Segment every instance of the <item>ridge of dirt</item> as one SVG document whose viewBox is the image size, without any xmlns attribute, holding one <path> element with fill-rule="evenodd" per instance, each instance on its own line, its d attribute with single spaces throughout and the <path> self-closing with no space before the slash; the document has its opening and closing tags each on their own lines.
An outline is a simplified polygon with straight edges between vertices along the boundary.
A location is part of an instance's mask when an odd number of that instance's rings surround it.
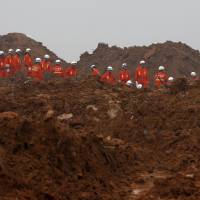
<svg viewBox="0 0 200 200">
<path fill-rule="evenodd" d="M 79 82 L 70 80 L 55 80 L 48 82 L 20 82 L 1 81 L 0 92 L 1 99 L 0 106 L 0 179 L 1 186 L 0 193 L 1 199 L 37 199 L 41 200 L 50 199 L 60 200 L 69 199 L 73 200 L 82 199 L 88 200 L 93 199 L 113 200 L 124 199 L 200 199 L 199 191 L 200 141 L 200 108 L 199 104 L 200 98 L 200 85 L 198 81 L 189 84 L 186 80 L 178 79 L 171 90 L 138 90 L 120 86 L 111 87 L 100 83 L 94 79 L 90 79 Z M 184 80 L 187 87 L 181 88 Z"/>
<path fill-rule="evenodd" d="M 159 65 L 164 65 L 166 68 L 170 76 L 177 77 L 190 76 L 191 71 L 195 71 L 200 74 L 200 54 L 198 50 L 194 50 L 189 46 L 180 42 L 167 41 L 163 43 L 156 43 L 149 46 L 138 46 L 126 47 L 122 48 L 115 46 L 110 46 L 104 43 L 99 43 L 96 49 L 90 54 L 88 52 L 84 52 L 80 57 L 80 60 L 78 61 L 79 71 L 82 77 L 86 78 L 90 71 L 89 65 L 95 64 L 100 70 L 102 73 L 106 68 L 107 66 L 112 65 L 114 68 L 114 73 L 118 74 L 117 73 L 124 62 L 128 63 L 128 67 L 131 73 L 131 78 L 133 79 L 135 70 L 138 64 L 141 59 L 145 59 L 150 70 L 150 76 L 153 80 L 153 75 L 157 69 Z M 50 55 L 52 60 L 59 59 L 57 55 L 48 49 L 40 42 L 38 42 L 22 33 L 9 33 L 9 34 L 0 36 L 0 49 L 6 52 L 10 48 L 21 48 L 23 51 L 27 48 L 31 48 L 33 57 L 43 57 L 45 53 Z M 62 60 L 64 66 L 68 65 L 66 61 Z"/>
<path fill-rule="evenodd" d="M 44 46 L 42 42 L 39 42 L 35 40 L 24 34 L 20 33 L 8 33 L 8 34 L 0 36 L 0 49 L 6 52 L 11 48 L 15 50 L 15 49 L 19 48 L 23 51 L 27 50 L 25 49 L 27 48 L 31 48 L 32 51 L 31 54 L 33 57 L 34 58 L 39 57 L 44 58 L 42 57 L 46 54 L 50 55 L 52 61 L 55 61 L 56 59 L 60 59 L 55 53 L 50 50 L 45 46 Z M 61 59 L 64 63 L 65 65 L 66 63 L 65 61 Z"/>
<path fill-rule="evenodd" d="M 194 50 L 187 45 L 180 42 L 174 42 L 168 41 L 164 43 L 159 43 L 148 46 L 143 46 L 139 47 L 137 46 L 121 48 L 114 46 L 111 47 L 107 44 L 99 43 L 97 48 L 90 54 L 86 52 L 81 55 L 79 65 L 83 67 L 82 73 L 85 74 L 85 68 L 92 64 L 96 64 L 102 71 L 106 69 L 106 67 L 110 65 L 114 67 L 116 73 L 118 72 L 121 66 L 124 62 L 128 63 L 129 67 L 128 67 L 131 72 L 133 78 L 134 72 L 140 60 L 145 59 L 150 70 L 151 77 L 153 78 L 153 73 L 159 68 L 157 67 L 161 65 L 165 66 L 170 76 L 177 77 L 190 76 L 191 71 L 195 71 L 200 74 L 200 54 L 198 50 Z"/>
</svg>

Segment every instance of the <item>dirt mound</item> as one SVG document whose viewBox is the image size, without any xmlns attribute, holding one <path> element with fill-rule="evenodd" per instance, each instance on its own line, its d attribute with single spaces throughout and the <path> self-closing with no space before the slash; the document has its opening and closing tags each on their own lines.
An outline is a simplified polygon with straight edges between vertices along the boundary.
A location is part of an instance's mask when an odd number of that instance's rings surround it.
<svg viewBox="0 0 200 200">
<path fill-rule="evenodd" d="M 116 46 L 109 47 L 107 44 L 102 43 L 98 44 L 98 46 L 91 55 L 87 52 L 83 53 L 80 57 L 80 61 L 78 62 L 80 73 L 84 78 L 90 73 L 89 66 L 92 64 L 96 64 L 100 69 L 102 73 L 108 65 L 112 65 L 115 69 L 115 73 L 117 73 L 122 63 L 126 62 L 129 66 L 129 70 L 131 71 L 132 79 L 136 67 L 138 63 L 141 59 L 145 59 L 147 62 L 150 69 L 151 78 L 153 78 L 153 75 L 158 66 L 163 65 L 166 67 L 168 72 L 170 76 L 178 77 L 189 76 L 191 71 L 195 71 L 200 74 L 200 55 L 199 51 L 193 49 L 185 44 L 181 43 L 182 42 L 177 43 L 168 41 L 169 42 L 153 44 L 149 46 L 143 46 L 139 47 L 135 46 L 126 48 L 120 48 Z M 23 51 L 27 48 L 31 48 L 32 50 L 33 57 L 43 57 L 45 53 L 50 55 L 53 61 L 58 58 L 56 54 L 44 47 L 42 43 L 36 41 L 21 33 L 10 33 L 6 35 L 0 36 L 0 49 L 6 52 L 10 48 L 21 48 Z M 66 61 L 63 61 L 65 66 L 67 65 Z"/>
<path fill-rule="evenodd" d="M 191 71 L 195 71 L 200 73 L 200 55 L 199 51 L 195 50 L 188 46 L 180 42 L 178 43 L 168 41 L 164 43 L 153 44 L 147 47 L 145 46 L 138 47 L 120 48 L 116 46 L 109 47 L 108 44 L 100 43 L 91 55 L 87 52 L 81 55 L 79 63 L 84 69 L 92 64 L 96 64 L 103 71 L 109 64 L 115 67 L 116 71 L 118 71 L 122 63 L 127 62 L 130 68 L 132 75 L 138 63 L 141 59 L 145 59 L 147 62 L 151 70 L 152 75 L 156 69 L 157 70 L 158 66 L 163 65 L 166 67 L 169 74 L 175 77 L 185 76 L 189 76 Z"/>
<path fill-rule="evenodd" d="M 58 56 L 54 53 L 51 51 L 40 42 L 38 42 L 29 37 L 24 34 L 20 33 L 8 33 L 10 34 L 0 36 L 0 49 L 6 52 L 11 48 L 14 49 L 20 48 L 21 50 L 25 51 L 26 48 L 31 48 L 33 57 L 36 58 L 36 57 L 40 57 L 42 58 L 45 54 L 49 54 L 51 57 L 52 61 L 55 61 L 53 60 L 58 59 Z"/>
<path fill-rule="evenodd" d="M 200 187 L 199 181 L 200 151 L 200 134 L 200 108 L 199 104 L 200 98 L 200 83 L 191 84 L 182 78 L 175 83 L 176 93 L 168 91 L 137 90 L 120 86 L 110 87 L 91 79 L 80 82 L 68 80 L 61 80 L 46 82 L 1 82 L 0 93 L 1 97 L 0 108 L 0 181 L 1 185 L 0 194 L 1 199 L 54 199 L 70 199 L 74 200 L 81 199 L 113 199 L 200 199 L 199 191 Z M 185 88 L 180 87 L 180 83 L 185 83 Z"/>
</svg>

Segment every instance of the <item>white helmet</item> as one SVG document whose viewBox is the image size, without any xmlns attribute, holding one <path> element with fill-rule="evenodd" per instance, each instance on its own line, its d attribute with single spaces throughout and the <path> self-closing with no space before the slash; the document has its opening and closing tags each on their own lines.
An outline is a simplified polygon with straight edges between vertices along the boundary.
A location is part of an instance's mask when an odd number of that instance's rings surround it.
<svg viewBox="0 0 200 200">
<path fill-rule="evenodd" d="M 146 64 L 146 63 L 143 59 L 142 61 L 141 59 L 140 64 Z"/>
<path fill-rule="evenodd" d="M 128 66 L 127 63 L 123 63 L 122 66 L 122 68 L 126 68 Z"/>
<path fill-rule="evenodd" d="M 163 66 L 159 66 L 158 70 L 160 71 L 164 71 L 165 69 L 165 67 Z"/>
<path fill-rule="evenodd" d="M 129 79 L 126 83 L 127 86 L 129 86 L 133 85 L 133 82 L 130 80 Z"/>
<path fill-rule="evenodd" d="M 26 53 L 28 53 L 32 51 L 30 50 L 32 49 L 28 48 L 26 49 Z"/>
<path fill-rule="evenodd" d="M 142 89 L 143 85 L 142 87 L 142 84 L 137 84 L 136 87 L 138 89 Z"/>
<path fill-rule="evenodd" d="M 195 72 L 191 72 L 191 76 L 194 77 L 198 76 L 197 75 L 197 73 Z"/>
<path fill-rule="evenodd" d="M 21 52 L 21 49 L 16 49 L 15 53 L 16 52 L 17 53 Z"/>
<path fill-rule="evenodd" d="M 173 82 L 174 80 L 174 78 L 173 77 L 169 77 L 168 80 L 169 82 Z"/>
<path fill-rule="evenodd" d="M 90 68 L 92 69 L 96 67 L 95 65 L 91 65 Z"/>
<path fill-rule="evenodd" d="M 11 53 L 15 50 L 12 49 L 9 49 L 8 52 Z"/>
<path fill-rule="evenodd" d="M 76 61 L 72 61 L 71 63 L 72 65 L 76 65 L 78 63 Z"/>
<path fill-rule="evenodd" d="M 40 63 L 42 61 L 41 58 L 36 58 L 35 61 L 36 63 Z"/>
<path fill-rule="evenodd" d="M 57 64 L 60 64 L 61 62 L 62 61 L 58 59 L 54 62 Z"/>
<path fill-rule="evenodd" d="M 44 55 L 45 60 L 46 59 L 50 59 L 50 57 L 47 53 L 46 55 Z"/>
<path fill-rule="evenodd" d="M 4 51 L 0 51 L 0 55 L 3 55 L 4 53 Z"/>
<path fill-rule="evenodd" d="M 113 71 L 113 67 L 112 66 L 108 66 L 107 69 L 107 71 Z"/>
</svg>

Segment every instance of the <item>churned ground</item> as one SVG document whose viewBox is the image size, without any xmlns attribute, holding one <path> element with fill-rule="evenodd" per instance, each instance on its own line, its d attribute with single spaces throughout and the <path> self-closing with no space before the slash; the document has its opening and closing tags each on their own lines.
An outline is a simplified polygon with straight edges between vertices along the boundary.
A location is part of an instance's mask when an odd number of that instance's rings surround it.
<svg viewBox="0 0 200 200">
<path fill-rule="evenodd" d="M 152 90 L 137 90 L 121 86 L 110 87 L 102 84 L 95 80 L 90 80 L 78 82 L 67 80 L 53 80 L 47 83 L 30 81 L 1 81 L 0 90 L 0 199 L 5 200 L 17 199 L 22 200 L 101 200 L 132 200 L 136 199 L 143 200 L 174 199 L 189 200 L 200 199 L 200 86 L 200 82 L 189 83 L 184 79 L 177 80 L 172 88 L 158 91 Z"/>
</svg>

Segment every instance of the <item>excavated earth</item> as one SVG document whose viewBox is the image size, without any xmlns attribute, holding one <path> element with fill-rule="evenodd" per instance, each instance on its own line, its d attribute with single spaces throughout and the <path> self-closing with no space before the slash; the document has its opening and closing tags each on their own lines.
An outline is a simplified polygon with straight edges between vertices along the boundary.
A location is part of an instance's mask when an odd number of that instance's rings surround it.
<svg viewBox="0 0 200 200">
<path fill-rule="evenodd" d="M 176 77 L 181 77 L 185 76 L 188 77 L 192 71 L 197 71 L 195 72 L 200 73 L 200 67 L 199 69 L 200 61 L 200 54 L 198 50 L 193 49 L 187 45 L 180 42 L 174 42 L 168 41 L 164 43 L 159 43 L 148 46 L 138 46 L 128 47 L 122 48 L 115 46 L 110 47 L 108 44 L 100 43 L 96 49 L 90 54 L 87 52 L 83 53 L 80 58 L 79 64 L 82 70 L 82 75 L 84 75 L 89 65 L 94 64 L 103 72 L 106 68 L 106 67 L 110 65 L 114 67 L 114 73 L 118 74 L 117 73 L 121 67 L 122 63 L 126 62 L 131 73 L 131 77 L 133 78 L 134 72 L 140 60 L 143 59 L 145 60 L 149 68 L 152 82 L 154 77 L 153 75 L 160 65 L 164 65 L 166 69 L 170 76 Z"/>
<path fill-rule="evenodd" d="M 174 199 L 185 200 L 200 200 L 200 85 L 200 81 L 189 82 L 185 79 L 178 79 L 171 88 L 159 90 L 137 90 L 118 85 L 113 87 L 102 84 L 93 78 L 80 82 L 73 80 L 52 80 L 48 82 L 38 82 L 22 80 L 18 81 L 9 80 L 0 82 L 0 199 L 5 200 L 94 200 L 161 200 L 170 200 Z"/>
</svg>

